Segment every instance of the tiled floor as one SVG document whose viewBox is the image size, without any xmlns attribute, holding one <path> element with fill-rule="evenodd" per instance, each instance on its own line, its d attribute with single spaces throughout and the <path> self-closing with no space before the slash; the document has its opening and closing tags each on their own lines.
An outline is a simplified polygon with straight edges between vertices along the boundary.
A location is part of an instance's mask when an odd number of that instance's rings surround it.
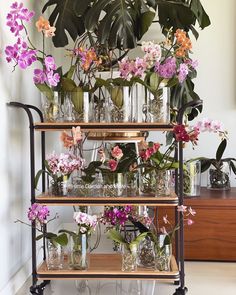
<svg viewBox="0 0 236 295">
<path fill-rule="evenodd" d="M 236 295 L 236 263 L 197 262 L 186 262 L 186 285 L 189 290 L 188 295 Z M 44 295 L 73 295 L 77 294 L 86 295 L 123 295 L 127 294 L 132 295 L 151 295 L 153 285 L 151 281 L 143 281 L 141 287 L 139 289 L 136 281 L 131 282 L 129 281 L 118 281 L 117 283 L 113 281 L 90 281 L 88 284 L 89 288 L 83 288 L 85 284 L 73 281 L 52 281 L 50 285 L 45 288 Z M 169 295 L 173 294 L 176 288 L 173 284 L 157 283 L 154 292 L 155 295 Z M 26 295 L 30 294 L 28 290 L 30 282 L 26 282 L 25 286 L 15 295 Z M 121 293 L 121 287 L 123 291 Z"/>
</svg>

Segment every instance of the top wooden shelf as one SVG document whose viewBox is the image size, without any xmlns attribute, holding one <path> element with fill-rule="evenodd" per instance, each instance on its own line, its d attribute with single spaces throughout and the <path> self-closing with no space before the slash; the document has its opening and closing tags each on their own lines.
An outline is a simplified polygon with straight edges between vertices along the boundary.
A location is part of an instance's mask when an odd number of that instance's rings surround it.
<svg viewBox="0 0 236 295">
<path fill-rule="evenodd" d="M 73 127 L 80 126 L 82 130 L 87 131 L 115 131 L 119 130 L 138 131 L 153 131 L 157 130 L 162 131 L 168 131 L 172 130 L 173 126 L 171 124 L 159 123 L 109 123 L 91 122 L 87 123 L 81 122 L 46 122 L 41 123 L 39 122 L 40 123 L 35 123 L 34 126 L 35 130 L 40 131 L 57 131 L 70 129 Z"/>
</svg>

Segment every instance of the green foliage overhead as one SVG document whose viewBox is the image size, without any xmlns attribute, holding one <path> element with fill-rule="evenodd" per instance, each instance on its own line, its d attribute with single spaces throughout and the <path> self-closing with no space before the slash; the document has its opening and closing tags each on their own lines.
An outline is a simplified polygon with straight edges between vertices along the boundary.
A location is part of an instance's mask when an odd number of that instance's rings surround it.
<svg viewBox="0 0 236 295">
<path fill-rule="evenodd" d="M 198 33 L 194 26 L 198 23 L 201 29 L 210 25 L 210 20 L 203 7 L 200 0 L 124 0 L 49 0 L 43 8 L 43 12 L 52 6 L 53 9 L 49 19 L 51 25 L 56 26 L 56 34 L 53 38 L 54 46 L 61 47 L 68 45 L 68 33 L 74 41 L 86 32 L 94 32 L 99 43 L 104 45 L 109 48 L 130 49 L 136 47 L 137 43 L 148 30 L 154 19 L 156 13 L 158 13 L 160 25 L 164 34 L 171 26 L 174 29 L 181 28 L 187 31 L 191 30 L 197 39 Z"/>
</svg>

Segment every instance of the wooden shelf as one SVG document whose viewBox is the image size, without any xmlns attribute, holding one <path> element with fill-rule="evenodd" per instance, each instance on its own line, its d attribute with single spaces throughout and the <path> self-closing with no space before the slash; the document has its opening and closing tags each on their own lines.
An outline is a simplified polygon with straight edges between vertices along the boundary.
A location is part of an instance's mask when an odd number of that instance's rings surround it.
<svg viewBox="0 0 236 295">
<path fill-rule="evenodd" d="M 40 131 L 57 131 L 70 129 L 73 127 L 80 126 L 82 131 L 110 131 L 108 132 L 120 130 L 139 131 L 148 131 L 155 130 L 164 131 L 168 131 L 172 130 L 173 126 L 171 124 L 159 123 L 100 123 L 98 122 L 94 123 L 88 122 L 90 123 L 78 122 L 45 122 L 41 123 L 35 123 L 34 126 L 35 130 Z"/>
<path fill-rule="evenodd" d="M 121 255 L 117 254 L 90 254 L 90 266 L 88 270 L 84 271 L 66 269 L 58 270 L 48 270 L 45 262 L 42 263 L 38 269 L 37 273 L 37 277 L 44 280 L 61 279 L 66 279 L 64 280 L 73 279 L 114 279 L 131 279 L 138 280 L 136 279 L 152 280 L 175 281 L 179 280 L 179 273 L 176 261 L 173 255 L 171 261 L 171 271 L 155 271 L 151 269 L 139 268 L 134 272 L 125 272 L 121 271 Z"/>
<path fill-rule="evenodd" d="M 88 206 L 109 205 L 126 205 L 131 204 L 138 205 L 161 206 L 178 206 L 178 197 L 173 192 L 173 195 L 164 197 L 145 196 L 125 197 L 119 197 L 115 198 L 109 197 L 90 197 L 68 196 L 51 196 L 45 193 L 36 197 L 36 203 L 39 203 L 43 205 L 62 206 L 69 205 L 67 206 L 78 205 Z"/>
</svg>

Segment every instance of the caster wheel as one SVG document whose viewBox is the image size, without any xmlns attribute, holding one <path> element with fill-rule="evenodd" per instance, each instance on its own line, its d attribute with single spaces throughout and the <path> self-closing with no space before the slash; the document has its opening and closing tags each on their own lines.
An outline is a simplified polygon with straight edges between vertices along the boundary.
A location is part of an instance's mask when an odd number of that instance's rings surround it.
<svg viewBox="0 0 236 295">
<path fill-rule="evenodd" d="M 182 287 L 178 287 L 180 288 L 176 289 L 176 292 L 172 295 L 183 295 L 187 294 L 188 290 L 186 287 L 182 288 Z"/>
</svg>

